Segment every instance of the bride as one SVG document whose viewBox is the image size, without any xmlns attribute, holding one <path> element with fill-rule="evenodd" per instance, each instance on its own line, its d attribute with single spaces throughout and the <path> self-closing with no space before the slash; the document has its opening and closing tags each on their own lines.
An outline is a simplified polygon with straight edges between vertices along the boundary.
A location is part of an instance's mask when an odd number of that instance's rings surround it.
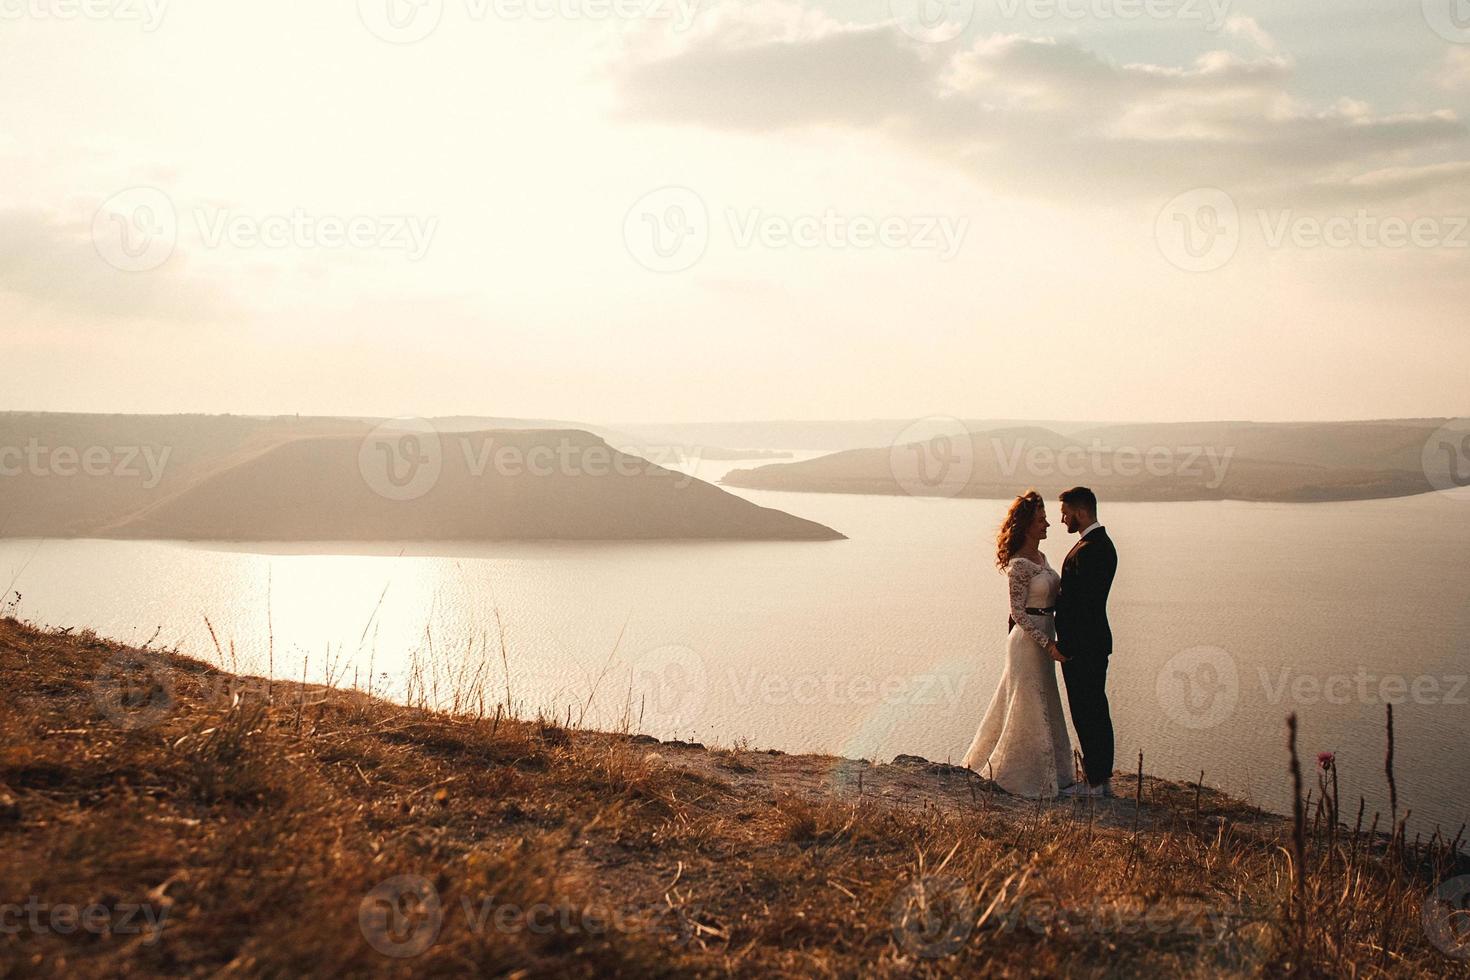
<svg viewBox="0 0 1470 980">
<path fill-rule="evenodd" d="M 1038 547 L 1049 527 L 1043 499 L 1034 489 L 1015 499 L 997 535 L 997 564 L 1008 577 L 1012 625 L 1007 640 L 1005 666 L 998 687 L 963 762 L 968 767 L 992 779 L 1008 793 L 1029 798 L 1052 798 L 1074 782 L 1072 756 L 1053 662 L 1064 660 L 1055 642 L 1054 604 L 1061 580 Z"/>
</svg>

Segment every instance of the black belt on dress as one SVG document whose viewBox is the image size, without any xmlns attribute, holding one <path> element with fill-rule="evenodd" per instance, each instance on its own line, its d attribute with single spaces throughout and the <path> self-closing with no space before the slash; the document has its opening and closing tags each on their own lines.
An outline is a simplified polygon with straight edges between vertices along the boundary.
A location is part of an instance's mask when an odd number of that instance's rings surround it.
<svg viewBox="0 0 1470 980">
<path fill-rule="evenodd" d="M 1026 613 L 1032 615 L 1054 615 L 1056 611 L 1056 607 L 1038 608 L 1028 607 L 1024 609 Z"/>
</svg>

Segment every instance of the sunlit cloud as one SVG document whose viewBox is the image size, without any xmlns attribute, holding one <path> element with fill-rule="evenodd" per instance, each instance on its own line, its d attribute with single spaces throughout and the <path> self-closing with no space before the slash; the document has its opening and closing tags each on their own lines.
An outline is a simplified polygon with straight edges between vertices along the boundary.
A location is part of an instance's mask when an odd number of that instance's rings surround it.
<svg viewBox="0 0 1470 980">
<path fill-rule="evenodd" d="M 1318 105 L 1293 95 L 1294 64 L 1252 18 L 1232 17 L 1225 29 L 1258 49 L 1250 56 L 1214 49 L 1181 64 L 1119 63 L 1070 39 L 1002 34 L 980 37 L 957 51 L 918 42 L 890 25 L 851 27 L 831 22 L 794 22 L 762 10 L 702 23 L 703 29 L 645 58 L 626 61 L 617 75 L 625 113 L 642 120 L 748 131 L 841 127 L 873 132 L 913 152 L 941 157 L 989 187 L 1055 200 L 1096 202 L 1158 194 L 1167 188 L 1217 185 L 1279 203 L 1327 180 L 1349 190 L 1357 176 L 1388 166 L 1411 166 L 1430 153 L 1463 152 L 1470 132 L 1452 109 L 1390 113 L 1349 98 Z"/>
</svg>

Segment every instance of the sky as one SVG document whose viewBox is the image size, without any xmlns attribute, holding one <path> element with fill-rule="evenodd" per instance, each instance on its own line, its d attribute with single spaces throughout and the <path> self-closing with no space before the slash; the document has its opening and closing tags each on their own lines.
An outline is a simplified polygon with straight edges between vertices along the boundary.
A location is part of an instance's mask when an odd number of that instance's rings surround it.
<svg viewBox="0 0 1470 980">
<path fill-rule="evenodd" d="M 0 410 L 520 416 L 615 422 L 959 416 L 1153 420 L 1412 417 L 1470 415 L 1470 9 L 1464 0 L 1306 4 L 1284 0 L 872 0 L 835 4 L 693 0 L 0 0 L 0 283 Z"/>
</svg>

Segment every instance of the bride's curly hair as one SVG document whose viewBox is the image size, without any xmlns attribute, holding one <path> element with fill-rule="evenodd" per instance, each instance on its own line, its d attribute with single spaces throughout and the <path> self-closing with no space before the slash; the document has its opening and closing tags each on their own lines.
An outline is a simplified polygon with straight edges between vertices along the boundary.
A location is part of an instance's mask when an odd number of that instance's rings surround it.
<svg viewBox="0 0 1470 980">
<path fill-rule="evenodd" d="M 1010 507 L 1000 527 L 997 539 L 997 549 L 996 562 L 998 568 L 1004 570 L 1021 547 L 1038 510 L 1044 507 L 1044 500 L 1040 494 L 1033 489 L 1017 497 Z"/>
</svg>

